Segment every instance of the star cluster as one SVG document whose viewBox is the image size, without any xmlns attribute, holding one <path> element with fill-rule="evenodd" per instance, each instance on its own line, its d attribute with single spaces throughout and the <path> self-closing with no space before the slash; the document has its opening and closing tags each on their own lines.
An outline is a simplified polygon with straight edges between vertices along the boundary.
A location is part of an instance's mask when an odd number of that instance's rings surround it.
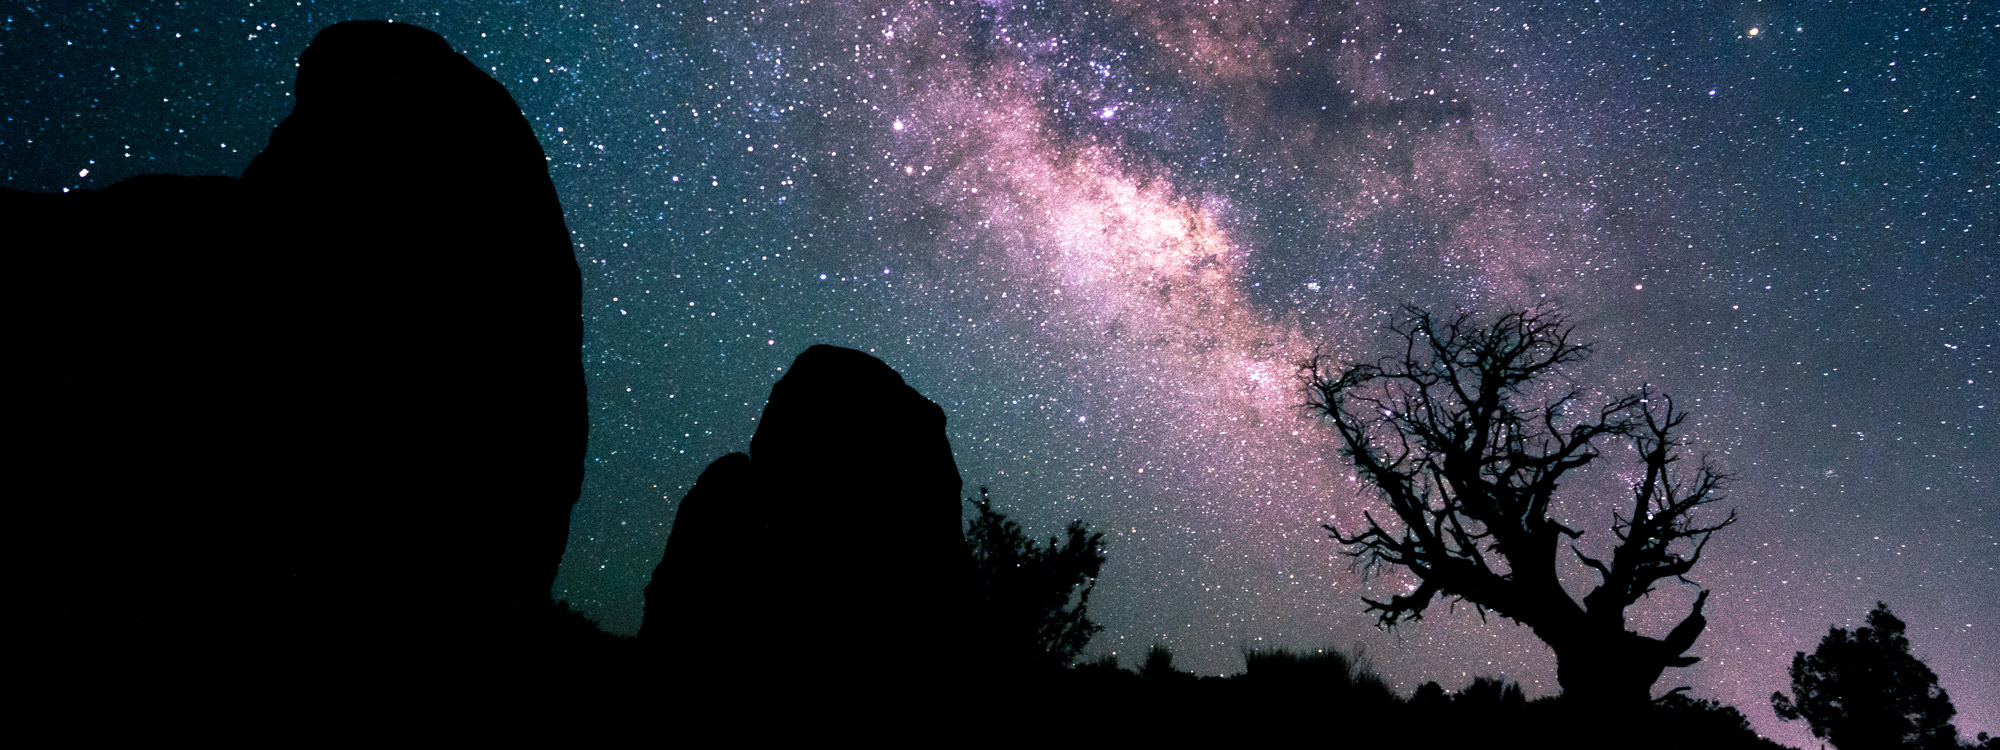
<svg viewBox="0 0 2000 750">
<path fill-rule="evenodd" d="M 510 89 L 542 139 L 583 267 L 592 430 L 588 471 L 556 593 L 618 631 L 632 632 L 679 497 L 710 459 L 748 445 L 765 394 L 795 354 L 820 341 L 872 351 L 945 409 L 962 474 L 1032 530 L 1050 534 L 1075 517 L 1105 531 L 1110 556 L 1091 611 L 1107 628 L 1091 648 L 1133 662 L 1154 642 L 1206 674 L 1240 670 L 1243 648 L 1354 647 L 1405 691 L 1431 678 L 1453 688 L 1482 673 L 1519 680 L 1531 695 L 1555 692 L 1553 658 L 1523 627 L 1444 607 L 1394 634 L 1375 631 L 1358 598 L 1411 584 L 1398 576 L 1363 579 L 1319 528 L 1372 507 L 1323 426 L 1303 412 L 1295 363 L 1316 352 L 1370 358 L 1401 304 L 1486 310 L 1557 301 L 1599 349 L 1575 378 L 1597 398 L 1650 383 L 1691 409 L 1690 446 L 1736 476 L 1728 501 L 1742 520 L 1715 538 L 1693 578 L 1714 591 L 1699 665 L 1663 679 L 1742 708 L 1759 730 L 1796 745 L 1807 736 L 1769 711 L 1792 654 L 1887 600 L 1956 702 L 1963 731 L 2000 731 L 2000 553 L 1994 295 L 2000 258 L 2000 11 L 1985 3 L 1569 3 L 898 0 L 505 3 L 263 2 L 36 4 L 8 11 L 0 30 L 0 166 L 10 189 L 92 189 L 143 173 L 238 174 L 289 108 L 293 61 L 317 29 L 342 19 L 380 17 L 432 27 Z M 1611 460 L 1569 490 L 1573 523 L 1603 535 L 1621 467 Z M 1677 585 L 1635 610 L 1634 627 L 1661 633 L 1697 590 Z M 796 638 L 813 639 L 811 613 L 799 613 Z"/>
</svg>

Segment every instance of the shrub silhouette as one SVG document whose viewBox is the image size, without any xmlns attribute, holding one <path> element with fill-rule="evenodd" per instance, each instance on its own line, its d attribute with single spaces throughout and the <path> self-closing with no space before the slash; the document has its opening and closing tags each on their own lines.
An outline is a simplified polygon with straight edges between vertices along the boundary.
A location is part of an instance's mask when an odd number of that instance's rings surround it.
<svg viewBox="0 0 2000 750">
<path fill-rule="evenodd" d="M 1435 681 L 1426 681 L 1413 694 L 1410 700 L 1411 705 L 1420 708 L 1430 710 L 1436 710 L 1448 704 L 1449 698 L 1440 684 Z"/>
<path fill-rule="evenodd" d="M 979 500 L 971 501 L 977 514 L 966 525 L 964 538 L 972 569 L 974 621 L 991 666 L 1001 671 L 1049 671 L 1070 665 L 1101 627 L 1088 617 L 1089 597 L 1105 559 L 1101 532 L 1092 534 L 1081 520 L 1068 524 L 1063 537 L 1049 538 L 1046 547 L 1026 536 L 1019 525 L 993 509 L 987 488 L 981 487 Z"/>
<path fill-rule="evenodd" d="M 1479 710 L 1518 710 L 1527 704 L 1525 696 L 1518 684 L 1496 677 L 1481 676 L 1475 678 L 1468 686 L 1453 697 L 1453 703 L 1457 706 Z"/>
<path fill-rule="evenodd" d="M 1746 717 L 1736 709 L 1713 700 L 1691 698 L 1683 691 L 1677 689 L 1655 702 L 1655 713 L 1664 719 L 1663 723 L 1681 728 L 1693 735 L 1717 737 L 1755 735 Z"/>
<path fill-rule="evenodd" d="M 1329 703 L 1351 704 L 1358 702 L 1385 704 L 1398 702 L 1399 698 L 1383 678 L 1344 653 L 1334 649 L 1321 649 L 1309 652 L 1295 652 L 1283 649 L 1245 651 L 1244 655 L 1246 670 L 1241 679 L 1249 686 L 1267 691 L 1282 690 L 1291 695 Z"/>
<path fill-rule="evenodd" d="M 1099 657 L 1078 663 L 1072 667 L 1073 671 L 1081 673 L 1087 672 L 1096 673 L 1115 673 L 1124 671 L 1116 654 L 1104 654 Z"/>
<path fill-rule="evenodd" d="M 1879 602 L 1867 616 L 1867 625 L 1852 632 L 1833 627 L 1811 656 L 1798 651 L 1790 668 L 1794 698 L 1773 692 L 1771 699 L 1775 712 L 1785 720 L 1808 720 L 1814 735 L 1828 740 L 1842 750 L 1956 748 L 1957 730 L 1949 721 L 1956 711 L 1933 671 L 1912 654 L 1904 623 L 1893 615 L 1885 603 Z"/>
<path fill-rule="evenodd" d="M 1195 675 L 1176 669 L 1173 664 L 1173 654 L 1168 647 L 1157 643 L 1150 646 L 1147 656 L 1139 672 L 1140 677 L 1153 682 L 1167 684 L 1196 681 Z"/>
</svg>

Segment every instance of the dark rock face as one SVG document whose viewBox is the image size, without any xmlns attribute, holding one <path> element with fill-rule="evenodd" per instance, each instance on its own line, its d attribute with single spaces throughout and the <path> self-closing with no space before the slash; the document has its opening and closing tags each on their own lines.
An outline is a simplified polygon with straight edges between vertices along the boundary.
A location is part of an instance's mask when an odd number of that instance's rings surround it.
<svg viewBox="0 0 2000 750">
<path fill-rule="evenodd" d="M 751 455 L 729 454 L 711 465 L 683 501 L 665 553 L 649 588 L 641 641 L 693 676 L 781 674 L 787 679 L 908 681 L 933 679 L 953 660 L 951 624 L 962 616 L 966 564 L 960 527 L 961 481 L 945 434 L 943 410 L 910 387 L 885 363 L 860 351 L 820 345 L 803 352 L 773 390 L 751 445 Z M 703 660 L 703 651 L 727 650 L 727 663 Z"/>
<path fill-rule="evenodd" d="M 751 620 L 746 608 L 756 606 L 741 585 L 753 575 L 773 572 L 752 541 L 769 534 L 769 519 L 749 498 L 756 496 L 758 487 L 749 455 L 731 452 L 711 463 L 682 500 L 662 558 L 645 591 L 646 611 L 638 639 L 654 647 L 663 667 L 673 672 L 715 673 L 729 668 L 718 648 L 763 625 Z"/>
<path fill-rule="evenodd" d="M 353 22 L 329 27 L 301 55 L 296 107 L 242 177 L 246 188 L 272 196 L 273 219 L 292 233 L 321 290 L 311 327 L 325 337 L 317 376 L 331 385 L 316 406 L 321 421 L 342 427 L 320 440 L 328 465 L 362 468 L 328 475 L 327 509 L 346 534 L 383 545 L 335 543 L 314 560 L 337 598 L 371 600 L 434 614 L 443 638 L 506 623 L 509 613 L 544 606 L 567 539 L 568 517 L 580 487 L 587 416 L 581 367 L 580 275 L 540 144 L 506 91 L 432 32 L 404 24 Z"/>
<path fill-rule="evenodd" d="M 296 484 L 272 427 L 285 421 L 286 379 L 296 376 L 294 363 L 239 344 L 277 336 L 291 315 L 288 307 L 236 286 L 253 276 L 242 264 L 252 245 L 232 221 L 249 197 L 231 178 L 150 176 L 125 181 L 104 190 L 51 196 L 0 191 L 0 229 L 14 267 L 5 284 L 18 393 L 8 421 L 11 436 L 8 565 L 24 585 L 15 603 L 29 632 L 16 669 L 34 697 L 67 701 L 96 697 L 109 688 L 148 693 L 169 688 L 200 701 L 287 668 L 283 657 L 266 664 L 229 656 L 254 651 L 270 653 L 280 640 L 268 626 L 296 616 L 295 561 L 285 557 L 283 540 L 297 524 L 283 502 Z"/>
<path fill-rule="evenodd" d="M 15 424 L 35 445 L 21 461 L 32 504 L 15 533 L 32 539 L 10 551 L 33 579 L 31 595 L 51 608 L 44 636 L 57 648 L 100 654 L 91 680 L 156 679 L 179 686 L 202 674 L 221 699 L 250 698 L 273 678 L 343 690 L 341 675 L 415 674 L 450 681 L 506 644 L 524 618 L 544 614 L 581 481 L 587 418 L 581 360 L 580 276 L 540 145 L 507 92 L 432 32 L 402 24 L 353 21 L 325 29 L 302 55 L 294 109 L 241 179 L 150 176 L 56 197 L 0 190 L 0 230 L 24 250 L 8 287 L 35 398 Z"/>
</svg>

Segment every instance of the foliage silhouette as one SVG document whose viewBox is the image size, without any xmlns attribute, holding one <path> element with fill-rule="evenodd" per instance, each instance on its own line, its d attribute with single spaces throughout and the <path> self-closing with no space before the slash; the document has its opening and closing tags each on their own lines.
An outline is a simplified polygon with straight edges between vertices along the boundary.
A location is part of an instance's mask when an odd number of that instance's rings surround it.
<svg viewBox="0 0 2000 750">
<path fill-rule="evenodd" d="M 1145 660 L 1138 673 L 1141 678 L 1158 683 L 1171 683 L 1192 682 L 1197 679 L 1195 675 L 1174 668 L 1172 651 L 1166 646 L 1157 643 L 1150 646 Z"/>
<path fill-rule="evenodd" d="M 1527 703 L 1525 696 L 1518 684 L 1501 678 L 1485 676 L 1478 676 L 1468 686 L 1453 697 L 1454 703 L 1477 707 L 1488 710 L 1505 709 L 1518 709 Z"/>
<path fill-rule="evenodd" d="M 1552 308 L 1510 311 L 1486 320 L 1465 312 L 1443 319 L 1413 305 L 1397 326 L 1397 353 L 1374 361 L 1339 365 L 1323 354 L 1300 364 L 1311 408 L 1331 420 L 1361 479 L 1376 489 L 1396 520 L 1386 527 L 1370 512 L 1363 529 L 1351 534 L 1326 526 L 1365 570 L 1402 567 L 1418 579 L 1417 589 L 1382 601 L 1363 599 L 1384 628 L 1420 618 L 1435 597 L 1455 598 L 1526 624 L 1555 652 L 1563 693 L 1600 710 L 1635 711 L 1649 702 L 1651 686 L 1667 667 L 1687 667 L 1698 658 L 1684 655 L 1705 627 L 1706 590 L 1664 639 L 1627 631 L 1623 612 L 1663 579 L 1686 580 L 1712 533 L 1733 523 L 1735 515 L 1705 525 L 1692 520 L 1696 510 L 1715 501 L 1726 478 L 1703 462 L 1689 475 L 1673 470 L 1680 457 L 1677 430 L 1686 416 L 1671 399 L 1645 390 L 1620 396 L 1596 408 L 1578 409 L 1582 390 L 1550 388 L 1592 350 L 1572 340 L 1572 327 Z M 1597 573 L 1599 584 L 1578 603 L 1564 590 L 1556 569 L 1561 545 L 1585 534 L 1548 514 L 1559 483 L 1570 473 L 1598 459 L 1601 442 L 1627 440 L 1645 469 L 1621 512 L 1614 510 L 1612 530 L 1618 542 L 1608 563 L 1568 544 L 1577 561 Z"/>
<path fill-rule="evenodd" d="M 1072 664 L 1090 639 L 1103 628 L 1088 617 L 1088 601 L 1105 558 L 1102 548 L 1103 533 L 1091 533 L 1081 520 L 1070 522 L 1062 537 L 1051 537 L 1045 546 L 1026 536 L 1019 525 L 992 508 L 988 488 L 981 487 L 979 500 L 971 501 L 976 515 L 966 523 L 964 538 L 973 577 L 973 606 L 986 654 L 993 664 L 1009 671 L 1057 669 Z"/>
<path fill-rule="evenodd" d="M 1116 654 L 1103 654 L 1095 658 L 1078 662 L 1071 669 L 1081 672 L 1094 672 L 1105 673 L 1122 671 L 1119 658 Z"/>
<path fill-rule="evenodd" d="M 1125 679 L 1111 679 L 1095 665 L 1070 669 L 1047 695 L 1046 711 L 1061 712 L 1087 702 L 1097 715 L 1147 717 L 1130 740 L 1186 743 L 1210 730 L 1201 717 L 1229 717 L 1218 739 L 1229 742 L 1303 740 L 1324 743 L 1330 735 L 1342 746 L 1382 743 L 1417 748 L 1470 746 L 1613 747 L 1658 750 L 1773 750 L 1779 746 L 1756 736 L 1734 709 L 1674 693 L 1658 704 L 1645 707 L 1624 727 L 1576 720 L 1572 707 L 1557 699 L 1527 700 L 1518 684 L 1492 677 L 1480 677 L 1453 693 L 1430 681 L 1406 700 L 1389 689 L 1384 680 L 1348 654 L 1332 649 L 1306 651 L 1266 650 L 1245 651 L 1245 672 L 1227 677 L 1193 675 L 1173 667 L 1173 652 L 1158 643 L 1149 650 L 1137 672 L 1120 672 Z M 1304 715 L 1316 717 L 1302 724 L 1289 718 Z"/>
<path fill-rule="evenodd" d="M 1250 687 L 1280 690 L 1290 696 L 1321 705 L 1385 705 L 1398 702 L 1399 698 L 1383 678 L 1343 652 L 1335 649 L 1318 649 L 1308 653 L 1277 649 L 1245 651 L 1245 670 L 1242 680 Z"/>
<path fill-rule="evenodd" d="M 1426 681 L 1413 694 L 1410 700 L 1412 705 L 1421 708 L 1435 709 L 1447 704 L 1449 700 L 1441 685 L 1435 681 Z"/>
<path fill-rule="evenodd" d="M 1903 622 L 1894 616 L 1883 602 L 1867 614 L 1867 625 L 1852 632 L 1833 627 L 1811 656 L 1798 651 L 1790 668 L 1794 698 L 1773 692 L 1771 699 L 1775 712 L 1785 720 L 1808 720 L 1814 736 L 1824 738 L 1843 750 L 1865 750 L 1953 748 L 1958 745 L 1956 728 L 1949 721 L 1956 712 L 1946 692 L 1938 685 L 1936 674 L 1912 653 Z"/>
<path fill-rule="evenodd" d="M 1710 699 L 1699 699 L 1688 696 L 1685 691 L 1675 690 L 1656 701 L 1656 711 L 1667 718 L 1667 723 L 1708 735 L 1725 735 L 1729 734 L 1746 735 L 1754 733 L 1747 719 L 1739 710 Z"/>
</svg>

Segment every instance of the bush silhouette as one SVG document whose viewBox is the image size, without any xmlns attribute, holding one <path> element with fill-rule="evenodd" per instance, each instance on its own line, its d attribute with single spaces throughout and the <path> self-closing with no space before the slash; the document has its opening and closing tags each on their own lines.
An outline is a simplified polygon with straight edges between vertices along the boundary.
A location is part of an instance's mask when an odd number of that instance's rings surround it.
<svg viewBox="0 0 2000 750">
<path fill-rule="evenodd" d="M 1102 549 L 1102 533 L 1091 533 L 1082 521 L 1070 522 L 1063 537 L 1049 539 L 1045 546 L 1027 537 L 1019 525 L 993 509 L 987 488 L 981 487 L 979 500 L 971 501 L 977 514 L 965 526 L 965 544 L 971 563 L 974 592 L 974 618 L 992 668 L 1010 672 L 1060 669 L 1073 663 L 1091 637 L 1103 628 L 1088 617 L 1088 600 L 1105 559 Z"/>
<path fill-rule="evenodd" d="M 1344 653 L 1334 649 L 1321 649 L 1309 652 L 1296 652 L 1283 649 L 1246 651 L 1244 655 L 1246 670 L 1241 680 L 1255 688 L 1284 690 L 1291 695 L 1329 703 L 1351 704 L 1357 702 L 1384 704 L 1397 702 L 1399 698 L 1383 678 Z"/>
<path fill-rule="evenodd" d="M 1466 688 L 1453 697 L 1453 703 L 1459 706 L 1479 710 L 1518 710 L 1527 704 L 1525 696 L 1518 684 L 1500 678 L 1481 676 L 1475 678 Z"/>
<path fill-rule="evenodd" d="M 1197 678 L 1193 674 L 1179 670 L 1173 666 L 1173 654 L 1169 648 L 1160 644 L 1153 644 L 1149 649 L 1147 656 L 1139 672 L 1140 677 L 1153 682 L 1167 684 L 1183 682 L 1192 682 Z"/>
<path fill-rule="evenodd" d="M 1435 681 L 1426 681 L 1413 694 L 1410 700 L 1411 705 L 1422 709 L 1435 710 L 1448 704 L 1449 698 L 1440 684 Z"/>
<path fill-rule="evenodd" d="M 1904 623 L 1893 615 L 1885 603 L 1879 602 L 1867 616 L 1867 625 L 1852 632 L 1833 627 L 1811 656 L 1798 651 L 1790 668 L 1794 697 L 1774 692 L 1770 698 L 1777 715 L 1787 720 L 1806 719 L 1815 736 L 1827 739 L 1842 750 L 1863 750 L 1957 748 L 1957 729 L 1949 722 L 1956 711 L 1933 671 L 1912 654 Z"/>
</svg>

